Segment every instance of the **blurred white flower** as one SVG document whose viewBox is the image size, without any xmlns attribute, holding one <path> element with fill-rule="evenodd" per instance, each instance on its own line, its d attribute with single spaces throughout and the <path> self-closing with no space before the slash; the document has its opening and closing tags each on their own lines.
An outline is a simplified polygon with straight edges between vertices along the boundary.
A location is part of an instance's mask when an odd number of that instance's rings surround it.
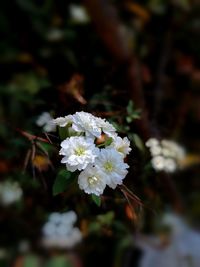
<svg viewBox="0 0 200 267">
<path fill-rule="evenodd" d="M 160 156 L 156 156 L 152 158 L 151 162 L 154 169 L 159 171 L 164 169 L 165 165 L 165 161 L 164 157 Z"/>
<path fill-rule="evenodd" d="M 164 164 L 164 170 L 168 172 L 174 172 L 176 170 L 177 166 L 177 165 L 174 159 L 170 158 L 166 158 Z"/>
<path fill-rule="evenodd" d="M 0 203 L 5 206 L 10 205 L 20 200 L 22 196 L 23 192 L 21 188 L 17 182 L 14 182 L 6 181 L 1 183 L 0 184 Z"/>
<path fill-rule="evenodd" d="M 165 140 L 165 139 L 161 141 L 162 146 L 170 151 L 171 155 L 172 155 L 178 159 L 179 160 L 183 159 L 185 156 L 185 149 L 179 145 L 175 142 L 170 140 Z"/>
<path fill-rule="evenodd" d="M 73 211 L 67 211 L 69 212 L 62 213 L 61 220 L 63 224 L 72 225 L 77 221 L 77 216 L 75 212 Z"/>
<path fill-rule="evenodd" d="M 161 154 L 162 150 L 162 149 L 159 145 L 155 145 L 155 146 L 150 147 L 150 152 L 152 156 L 156 156 Z"/>
<path fill-rule="evenodd" d="M 61 147 L 62 147 L 59 154 L 64 156 L 60 163 L 62 163 L 66 164 L 66 166 L 69 171 L 82 170 L 86 168 L 88 164 L 90 164 L 94 163 L 95 159 L 98 155 L 99 154 L 99 150 L 94 144 L 92 139 L 83 137 L 84 136 L 79 136 L 81 137 L 72 137 L 68 138 L 61 143 Z"/>
<path fill-rule="evenodd" d="M 69 9 L 71 17 L 72 18 L 74 22 L 79 23 L 88 23 L 90 19 L 86 10 L 83 6 L 74 4 L 71 4 L 69 7 Z"/>
<path fill-rule="evenodd" d="M 117 185 L 120 185 L 127 174 L 128 173 L 127 168 L 129 168 L 128 164 L 124 163 L 123 159 L 120 153 L 113 148 L 107 148 L 101 150 L 99 155 L 95 162 L 95 165 L 98 171 L 102 173 L 105 176 L 107 185 L 113 189 L 115 189 Z"/>
<path fill-rule="evenodd" d="M 53 120 L 53 123 L 61 127 L 64 127 L 72 124 L 73 122 L 73 116 L 71 115 L 70 115 L 63 117 L 59 117 Z"/>
<path fill-rule="evenodd" d="M 77 227 L 74 227 L 74 223 L 75 223 L 77 219 L 77 214 L 73 211 L 68 211 L 70 212 L 60 213 L 54 213 L 50 214 L 49 219 L 45 224 L 42 229 L 43 234 L 42 243 L 46 248 L 50 248 L 54 247 L 63 249 L 66 248 L 71 248 L 74 246 L 82 240 L 82 235 L 80 231 Z"/>
<path fill-rule="evenodd" d="M 167 172 L 171 172 L 171 173 L 176 171 L 178 167 L 180 167 L 179 162 L 180 164 L 182 159 L 183 160 L 185 156 L 185 152 L 184 148 L 183 148 L 175 142 L 173 141 L 164 139 L 160 141 L 154 138 L 151 138 L 146 142 L 146 146 L 149 147 L 150 152 L 152 157 L 151 162 L 154 169 L 158 171 L 163 170 Z"/>
<path fill-rule="evenodd" d="M 54 213 L 51 213 L 49 217 L 49 221 L 55 224 L 60 222 L 62 215 L 61 214 L 57 212 L 52 212 Z"/>
<path fill-rule="evenodd" d="M 51 222 L 48 222 L 44 225 L 43 230 L 43 234 L 46 236 L 52 236 L 56 235 L 56 228 L 57 228 L 55 223 Z"/>
<path fill-rule="evenodd" d="M 88 166 L 85 170 L 81 172 L 78 178 L 78 182 L 80 189 L 84 190 L 86 194 L 94 194 L 98 196 L 102 194 L 106 186 L 106 182 L 105 175 L 102 174 L 97 168 L 92 166 Z"/>
<path fill-rule="evenodd" d="M 155 138 L 150 138 L 150 140 L 149 138 L 145 144 L 148 148 L 149 147 L 155 146 L 159 144 L 159 141 Z"/>
<path fill-rule="evenodd" d="M 56 130 L 56 127 L 54 123 L 53 124 L 53 119 L 51 115 L 49 115 L 51 114 L 47 112 L 43 112 L 38 118 L 36 121 L 36 126 L 37 124 L 39 126 L 44 128 L 42 129 L 46 132 L 52 132 Z"/>
<path fill-rule="evenodd" d="M 123 157 L 127 157 L 125 156 L 130 153 L 131 149 L 130 146 L 130 142 L 127 137 L 122 138 L 118 136 L 115 136 L 113 139 L 113 141 L 110 146 L 111 147 L 115 148 L 120 154 L 122 154 Z"/>
</svg>

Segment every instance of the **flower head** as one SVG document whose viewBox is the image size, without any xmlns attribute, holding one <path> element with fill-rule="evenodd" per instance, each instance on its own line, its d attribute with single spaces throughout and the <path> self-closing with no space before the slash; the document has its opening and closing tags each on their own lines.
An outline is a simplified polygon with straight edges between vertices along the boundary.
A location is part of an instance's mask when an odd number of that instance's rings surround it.
<svg viewBox="0 0 200 267">
<path fill-rule="evenodd" d="M 111 147 L 115 148 L 120 154 L 122 154 L 123 157 L 127 157 L 125 156 L 130 153 L 131 149 L 130 146 L 130 142 L 127 137 L 122 138 L 118 136 L 115 136 L 113 139 L 113 141 L 110 146 Z"/>
<path fill-rule="evenodd" d="M 81 111 L 83 112 L 76 112 L 74 116 L 73 114 L 73 121 L 72 128 L 77 132 L 84 132 L 86 136 L 93 137 L 100 137 L 101 133 L 101 128 L 97 123 L 96 119 L 92 114 L 85 112 Z"/>
<path fill-rule="evenodd" d="M 107 149 L 102 149 L 99 154 L 99 157 L 96 159 L 95 164 L 96 168 L 105 176 L 107 185 L 113 189 L 115 189 L 118 184 L 122 184 L 122 180 L 124 179 L 128 172 L 127 169 L 129 167 L 128 164 L 124 163 L 123 158 L 122 158 L 120 153 L 118 152 L 113 148 L 105 148 Z"/>
<path fill-rule="evenodd" d="M 53 120 L 53 119 L 49 112 L 44 112 L 37 118 L 36 123 L 39 126 L 44 128 L 42 129 L 46 132 L 52 132 L 56 130 L 56 129 L 55 125 L 52 120 Z"/>
<path fill-rule="evenodd" d="M 102 194 L 106 186 L 106 181 L 105 177 L 97 168 L 92 166 L 88 166 L 85 170 L 81 172 L 78 178 L 78 182 L 80 189 L 84 190 L 86 193 L 90 194 L 94 194 L 98 196 Z"/>
<path fill-rule="evenodd" d="M 67 168 L 69 171 L 82 170 L 86 168 L 88 164 L 92 164 L 95 160 L 98 155 L 99 151 L 99 150 L 94 144 L 92 139 L 81 136 L 75 136 L 73 137 L 68 138 L 61 143 L 61 147 L 62 147 L 59 154 L 64 156 L 61 161 L 61 163 L 65 163 Z"/>
<path fill-rule="evenodd" d="M 0 183 L 0 203 L 5 206 L 11 205 L 12 204 L 20 200 L 23 194 L 23 192 L 21 188 L 17 182 L 14 182 L 7 181 Z"/>
<path fill-rule="evenodd" d="M 56 125 L 60 126 L 61 127 L 65 127 L 72 124 L 73 122 L 73 116 L 71 115 L 70 115 L 63 117 L 59 117 L 53 120 L 52 122 Z"/>
<path fill-rule="evenodd" d="M 159 141 L 155 138 L 152 138 L 148 139 L 146 143 L 145 143 L 147 147 L 150 147 L 155 146 L 159 144 Z"/>
<path fill-rule="evenodd" d="M 114 126 L 110 123 L 104 119 L 97 117 L 96 120 L 97 125 L 99 126 L 104 133 L 110 137 L 114 137 L 116 134 L 116 132 L 115 134 L 116 130 Z"/>
<path fill-rule="evenodd" d="M 160 141 L 154 138 L 150 138 L 146 143 L 146 146 L 149 147 L 149 148 L 152 158 L 151 162 L 154 169 L 158 171 L 163 170 L 167 172 L 174 172 L 178 168 L 181 161 L 185 156 L 185 152 L 184 148 L 183 148 L 175 142 L 171 140 L 168 140 L 164 139 Z"/>
<path fill-rule="evenodd" d="M 70 248 L 77 244 L 77 243 L 81 241 L 82 237 L 82 235 L 80 231 L 77 227 L 74 227 L 74 223 L 75 223 L 77 219 L 77 214 L 73 211 L 68 211 L 70 212 L 60 213 L 51 213 L 48 220 L 44 225 L 42 230 L 43 234 L 42 244 L 46 247 L 47 247 Z"/>
<path fill-rule="evenodd" d="M 104 119 L 96 117 L 89 113 L 81 111 L 69 116 L 58 118 L 54 120 L 54 124 L 56 124 L 60 127 L 67 127 L 66 131 L 66 135 L 71 137 L 66 138 L 61 144 L 61 148 L 59 153 L 63 156 L 61 163 L 67 164 L 66 165 L 67 170 L 73 172 L 77 170 L 81 172 L 78 178 L 78 183 L 80 188 L 89 194 L 94 194 L 98 196 L 102 194 L 107 184 L 111 188 L 115 189 L 118 184 L 121 184 L 127 173 L 128 164 L 124 163 L 124 159 L 131 150 L 130 146 L 130 142 L 127 137 L 122 138 L 117 135 L 115 127 L 110 123 Z M 100 149 L 100 147 L 104 147 L 104 149 Z"/>
<path fill-rule="evenodd" d="M 163 156 L 156 156 L 152 158 L 151 162 L 154 169 L 158 171 L 163 170 L 165 165 L 165 160 Z"/>
</svg>

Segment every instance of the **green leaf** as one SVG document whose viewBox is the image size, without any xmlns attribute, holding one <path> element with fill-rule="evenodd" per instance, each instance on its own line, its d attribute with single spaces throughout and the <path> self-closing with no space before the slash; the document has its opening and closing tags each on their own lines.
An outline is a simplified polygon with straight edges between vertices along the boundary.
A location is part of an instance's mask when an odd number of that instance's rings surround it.
<svg viewBox="0 0 200 267">
<path fill-rule="evenodd" d="M 68 131 L 66 127 L 58 127 L 59 136 L 61 140 L 63 140 L 67 138 L 68 136 Z"/>
<path fill-rule="evenodd" d="M 134 104 L 132 100 L 131 99 L 128 103 L 127 108 L 126 107 L 127 112 L 129 115 L 133 112 L 134 108 Z"/>
<path fill-rule="evenodd" d="M 126 119 L 127 123 L 131 123 L 133 120 L 131 116 L 127 116 Z"/>
<path fill-rule="evenodd" d="M 53 194 L 54 196 L 63 192 L 67 189 L 68 185 L 73 181 L 71 172 L 68 171 L 64 169 L 63 169 L 58 172 L 60 173 L 58 173 L 53 186 Z"/>
<path fill-rule="evenodd" d="M 100 207 L 101 203 L 101 198 L 100 197 L 93 194 L 91 195 L 93 196 L 91 196 L 94 203 L 99 207 Z"/>
<path fill-rule="evenodd" d="M 140 137 L 136 134 L 133 134 L 133 139 L 136 146 L 136 148 L 137 146 L 139 150 L 144 151 L 145 150 L 143 142 Z"/>
</svg>

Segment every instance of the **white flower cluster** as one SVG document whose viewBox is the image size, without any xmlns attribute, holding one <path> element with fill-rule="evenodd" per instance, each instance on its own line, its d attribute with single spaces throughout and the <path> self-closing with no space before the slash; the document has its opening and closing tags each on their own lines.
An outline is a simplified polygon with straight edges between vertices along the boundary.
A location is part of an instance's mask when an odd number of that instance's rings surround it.
<svg viewBox="0 0 200 267">
<path fill-rule="evenodd" d="M 54 132 L 56 129 L 56 127 L 52 120 L 53 120 L 53 118 L 50 114 L 49 112 L 44 112 L 37 118 L 36 123 L 37 126 L 42 127 L 45 132 Z"/>
<path fill-rule="evenodd" d="M 0 202 L 3 206 L 7 206 L 12 204 L 20 200 L 22 196 L 23 192 L 21 188 L 17 182 L 14 182 L 7 181 L 0 183 Z"/>
<path fill-rule="evenodd" d="M 89 22 L 90 20 L 89 16 L 86 9 L 85 10 L 84 6 L 75 4 L 70 4 L 69 7 L 69 11 L 72 21 L 76 23 L 85 24 Z"/>
<path fill-rule="evenodd" d="M 60 127 L 66 127 L 66 128 L 70 136 L 61 143 L 61 148 L 60 153 L 63 157 L 61 161 L 62 163 L 66 164 L 66 169 L 72 172 L 77 170 L 81 172 L 78 178 L 78 183 L 80 188 L 89 194 L 94 194 L 98 196 L 102 194 L 107 184 L 111 189 L 115 189 L 117 185 L 122 184 L 122 181 L 128 173 L 127 169 L 129 166 L 124 161 L 124 159 L 131 150 L 129 141 L 126 137 L 122 138 L 117 135 L 116 130 L 109 122 L 102 118 L 96 117 L 91 114 L 81 111 L 83 112 L 77 112 L 73 115 L 69 115 L 65 117 L 61 117 L 54 120 L 54 123 Z M 103 145 L 98 146 L 96 141 L 103 136 L 105 140 L 110 140 L 108 145 L 105 141 Z"/>
<path fill-rule="evenodd" d="M 146 143 L 146 145 L 149 149 L 152 157 L 151 161 L 153 168 L 157 171 L 161 171 L 172 172 L 176 171 L 179 166 L 179 162 L 184 159 L 185 155 L 185 150 L 179 145 L 175 142 L 170 140 L 166 140 L 164 139 L 160 141 L 154 138 L 150 138 Z"/>
<path fill-rule="evenodd" d="M 49 248 L 62 248 L 60 249 L 68 248 L 72 248 L 82 240 L 82 236 L 81 232 L 78 227 L 73 227 L 77 220 L 77 216 L 75 212 L 73 211 L 67 211 L 69 212 L 61 213 L 51 213 L 48 219 L 48 220 L 43 227 L 42 231 L 43 233 L 42 243 L 44 247 Z"/>
</svg>

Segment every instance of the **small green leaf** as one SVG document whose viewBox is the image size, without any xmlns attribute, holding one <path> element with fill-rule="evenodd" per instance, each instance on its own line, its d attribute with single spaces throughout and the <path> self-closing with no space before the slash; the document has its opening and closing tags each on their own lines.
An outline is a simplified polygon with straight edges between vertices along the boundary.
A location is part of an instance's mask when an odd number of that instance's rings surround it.
<svg viewBox="0 0 200 267">
<path fill-rule="evenodd" d="M 59 136 L 61 140 L 63 140 L 67 138 L 68 136 L 68 131 L 66 127 L 58 127 Z"/>
<path fill-rule="evenodd" d="M 133 120 L 131 116 L 127 116 L 126 119 L 127 123 L 131 123 Z"/>
<path fill-rule="evenodd" d="M 70 172 L 66 170 L 63 169 L 58 172 L 60 173 L 58 173 L 53 186 L 53 194 L 54 196 L 65 191 L 70 183 L 73 181 L 71 172 Z"/>
<path fill-rule="evenodd" d="M 133 139 L 136 146 L 136 148 L 137 146 L 139 150 L 144 151 L 145 148 L 144 147 L 143 141 L 141 139 L 137 134 L 133 134 Z"/>
<path fill-rule="evenodd" d="M 135 111 L 132 115 L 132 119 L 140 119 L 141 117 L 141 111 L 139 109 Z"/>
<path fill-rule="evenodd" d="M 128 103 L 127 108 L 126 107 L 127 112 L 129 115 L 133 112 L 134 108 L 134 104 L 132 100 L 131 99 Z"/>
<path fill-rule="evenodd" d="M 92 199 L 99 208 L 101 204 L 101 198 L 100 197 L 93 194 L 92 195 Z"/>
</svg>

